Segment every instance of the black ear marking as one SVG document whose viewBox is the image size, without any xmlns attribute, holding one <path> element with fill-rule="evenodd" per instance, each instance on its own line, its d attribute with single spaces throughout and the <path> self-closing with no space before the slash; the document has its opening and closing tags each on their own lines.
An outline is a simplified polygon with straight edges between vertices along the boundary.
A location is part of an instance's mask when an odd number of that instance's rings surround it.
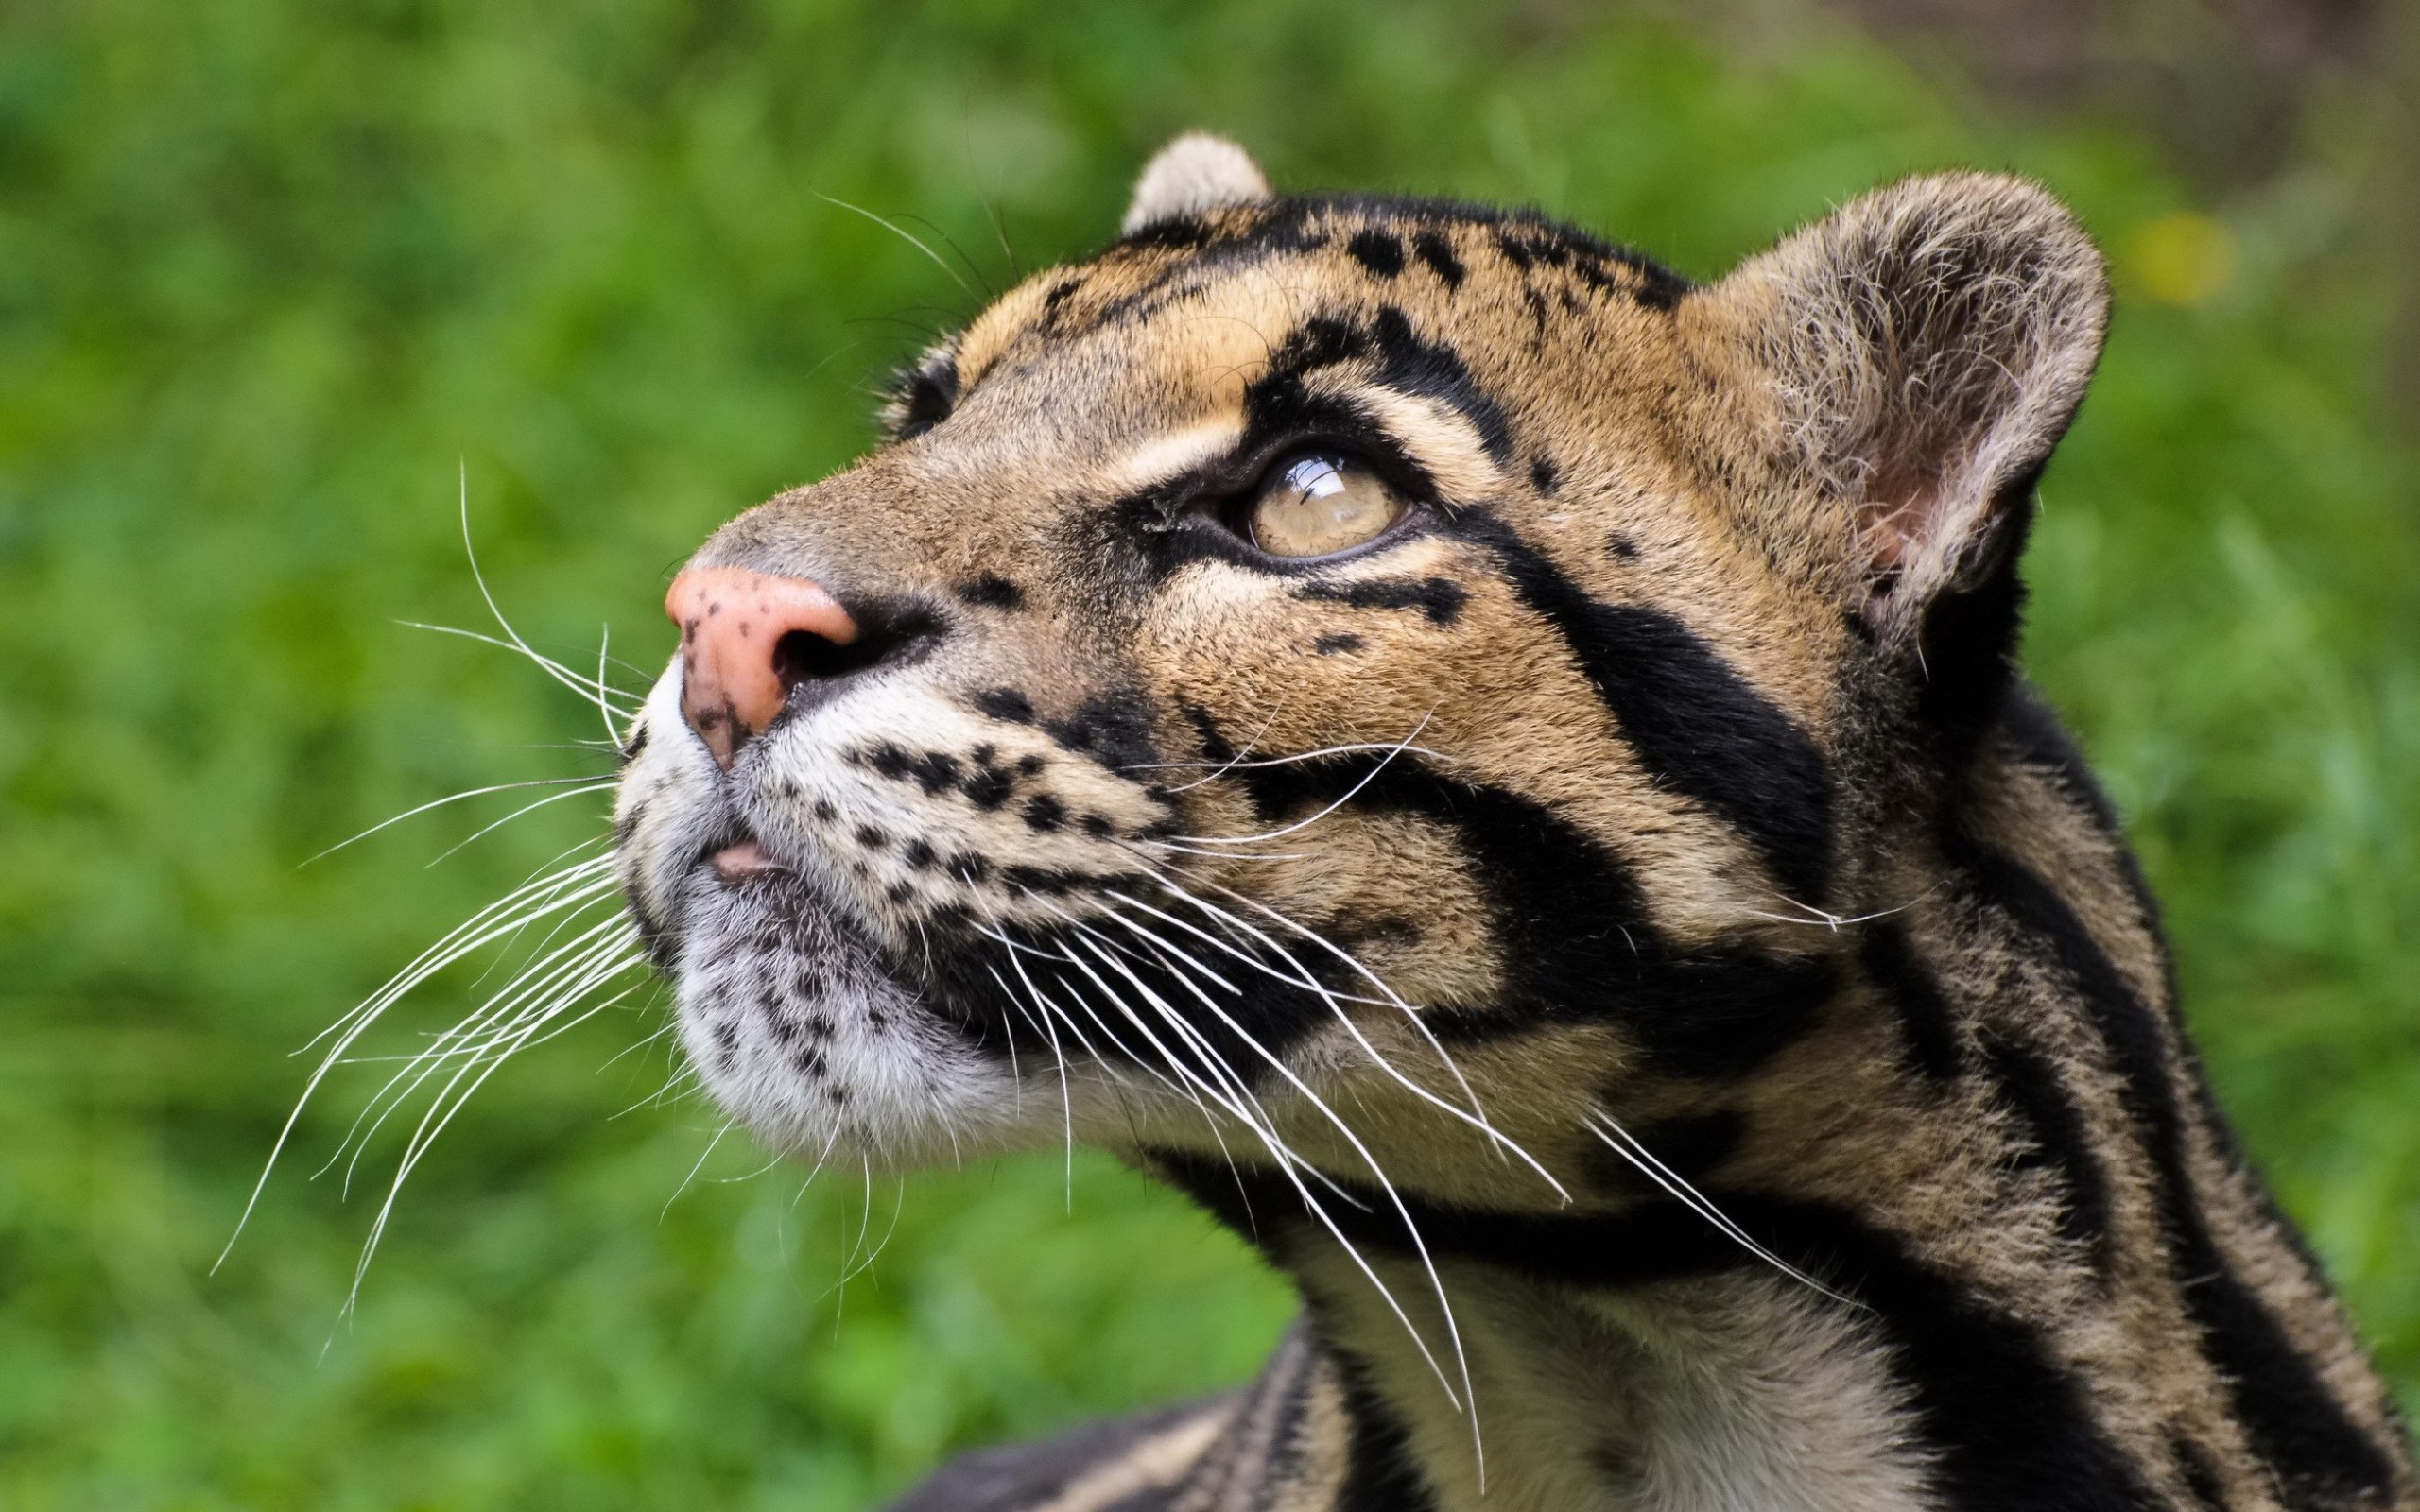
<svg viewBox="0 0 2420 1512">
<path fill-rule="evenodd" d="M 953 354 L 945 350 L 928 354 L 895 380 L 882 410 L 882 420 L 893 442 L 920 437 L 948 418 L 959 398 L 959 375 Z"/>
</svg>

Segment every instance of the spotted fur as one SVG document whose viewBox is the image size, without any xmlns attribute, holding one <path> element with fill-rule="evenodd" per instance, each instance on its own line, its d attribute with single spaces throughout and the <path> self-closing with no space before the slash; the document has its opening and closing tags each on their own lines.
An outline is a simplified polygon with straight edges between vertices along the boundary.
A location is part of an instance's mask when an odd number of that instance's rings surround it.
<svg viewBox="0 0 2420 1512">
<path fill-rule="evenodd" d="M 648 701 L 621 788 L 619 864 L 631 908 L 678 991 L 686 1048 L 715 1096 L 776 1147 L 902 1162 L 1080 1140 L 1107 1146 L 1189 1193 L 1299 1282 L 1304 1323 L 1242 1393 L 951 1468 L 903 1506 L 1030 1512 L 1637 1508 L 2420 1508 L 2420 1484 L 2394 1408 L 2319 1272 L 2230 1140 L 2185 1038 L 2155 911 L 2093 778 L 2012 663 L 2034 481 L 2083 395 L 2106 315 L 2101 261 L 2067 212 L 2030 182 L 1958 173 L 1880 189 L 1707 286 L 1538 215 L 1422 201 L 1276 197 L 1232 145 L 1188 137 L 1147 171 L 1119 242 L 1016 288 L 903 379 L 887 444 L 852 470 L 742 514 L 696 560 L 815 580 L 867 627 L 847 672 L 801 688 L 724 772 L 682 719 L 677 664 Z M 1410 504 L 1365 546 L 1313 561 L 1263 556 L 1225 512 L 1274 463 L 1310 444 L 1359 456 Z M 727 879 L 709 858 L 749 838 L 779 866 Z"/>
</svg>

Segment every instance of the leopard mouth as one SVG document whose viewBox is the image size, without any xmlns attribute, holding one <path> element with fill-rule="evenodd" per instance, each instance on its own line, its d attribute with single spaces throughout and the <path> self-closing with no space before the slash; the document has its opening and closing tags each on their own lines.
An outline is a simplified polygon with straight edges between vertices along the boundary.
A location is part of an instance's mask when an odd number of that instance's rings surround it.
<svg viewBox="0 0 2420 1512">
<path fill-rule="evenodd" d="M 710 1096 L 769 1147 L 818 1159 L 839 1149 L 865 1153 L 882 1163 L 922 1161 L 950 1123 L 964 1126 L 968 1111 L 1000 1102 L 995 1072 L 967 1035 L 896 970 L 887 954 L 806 866 L 792 862 L 753 833 L 719 839 L 692 868 L 683 884 L 668 973 L 675 985 L 679 1031 L 690 1063 Z"/>
<path fill-rule="evenodd" d="M 711 853 L 706 862 L 725 884 L 733 884 L 776 876 L 797 877 L 797 871 L 773 856 L 757 837 L 748 836 Z"/>
</svg>

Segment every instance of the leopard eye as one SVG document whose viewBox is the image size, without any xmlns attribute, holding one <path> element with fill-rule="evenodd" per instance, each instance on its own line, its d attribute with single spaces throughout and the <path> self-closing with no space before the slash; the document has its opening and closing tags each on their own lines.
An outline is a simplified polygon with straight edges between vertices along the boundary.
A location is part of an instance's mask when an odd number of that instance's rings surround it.
<svg viewBox="0 0 2420 1512">
<path fill-rule="evenodd" d="M 1288 461 L 1272 471 L 1251 506 L 1244 523 L 1253 545 L 1273 557 L 1312 558 L 1340 552 L 1373 540 L 1394 523 L 1403 512 L 1403 502 L 1373 470 L 1358 461 L 1338 455 L 1311 454 Z"/>
</svg>

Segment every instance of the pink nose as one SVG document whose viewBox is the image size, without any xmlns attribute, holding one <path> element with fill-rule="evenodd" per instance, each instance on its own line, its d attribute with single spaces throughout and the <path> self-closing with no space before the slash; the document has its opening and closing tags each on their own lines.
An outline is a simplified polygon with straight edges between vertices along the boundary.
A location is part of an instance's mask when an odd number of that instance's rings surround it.
<svg viewBox="0 0 2420 1512">
<path fill-rule="evenodd" d="M 687 569 L 675 578 L 666 595 L 666 611 L 681 628 L 683 714 L 723 767 L 729 768 L 740 747 L 778 716 L 800 676 L 792 668 L 805 659 L 784 649 L 785 637 L 801 636 L 834 646 L 848 644 L 858 638 L 859 626 L 829 592 L 810 580 L 769 575 L 734 566 Z"/>
</svg>

